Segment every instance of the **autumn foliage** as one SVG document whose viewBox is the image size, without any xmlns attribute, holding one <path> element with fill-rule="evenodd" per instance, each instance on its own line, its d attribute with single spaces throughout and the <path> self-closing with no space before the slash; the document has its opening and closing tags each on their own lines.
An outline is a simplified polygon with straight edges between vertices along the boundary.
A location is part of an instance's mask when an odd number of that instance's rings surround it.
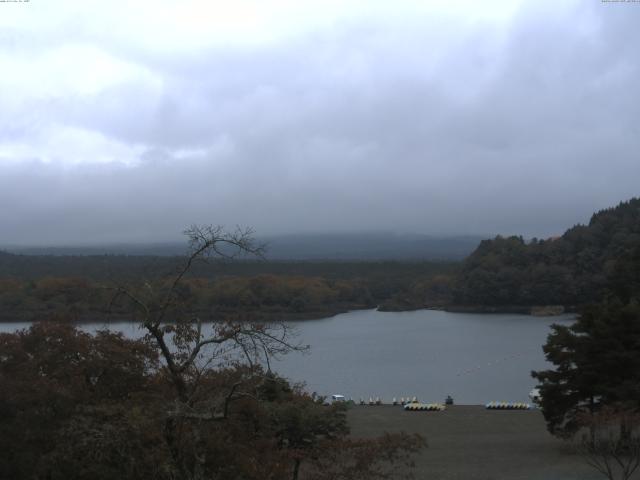
<svg viewBox="0 0 640 480">
<path fill-rule="evenodd" d="M 199 378 L 195 397 L 189 399 L 194 411 L 214 397 L 223 401 L 237 385 L 233 399 L 219 418 L 190 418 L 188 414 L 176 415 L 175 391 L 154 347 L 148 341 L 126 339 L 122 335 L 106 331 L 91 335 L 66 324 L 35 323 L 29 330 L 0 335 L 0 479 L 172 479 L 181 478 L 264 479 L 287 479 L 294 478 L 327 479 L 388 478 L 384 465 L 396 468 L 411 463 L 411 454 L 423 445 L 421 438 L 400 434 L 369 440 L 349 439 L 345 407 L 323 405 L 277 376 L 249 366 L 204 370 Z M 167 419 L 178 421 L 175 429 L 167 430 Z M 179 451 L 178 457 L 171 453 L 170 444 Z M 192 469 L 195 464 L 202 466 L 200 472 Z M 193 455 L 206 455 L 196 462 Z"/>
</svg>

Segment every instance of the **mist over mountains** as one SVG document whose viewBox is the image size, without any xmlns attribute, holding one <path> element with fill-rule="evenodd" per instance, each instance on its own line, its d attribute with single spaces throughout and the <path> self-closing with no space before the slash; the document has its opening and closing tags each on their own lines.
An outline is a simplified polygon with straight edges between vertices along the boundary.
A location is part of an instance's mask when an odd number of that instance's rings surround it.
<svg viewBox="0 0 640 480">
<path fill-rule="evenodd" d="M 266 245 L 265 259 L 270 260 L 409 260 L 460 260 L 470 254 L 485 237 L 479 236 L 435 236 L 415 234 L 378 233 L 339 234 L 295 234 L 264 237 L 258 237 L 257 241 Z M 170 256 L 185 254 L 186 244 L 177 242 L 150 243 L 55 247 L 30 247 L 8 246 L 4 248 L 6 252 L 30 255 L 137 255 Z"/>
</svg>

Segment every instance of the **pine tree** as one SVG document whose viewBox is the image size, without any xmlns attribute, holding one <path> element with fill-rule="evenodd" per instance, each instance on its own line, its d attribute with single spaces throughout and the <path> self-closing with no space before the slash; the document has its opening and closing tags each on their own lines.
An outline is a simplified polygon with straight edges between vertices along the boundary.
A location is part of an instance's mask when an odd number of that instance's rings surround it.
<svg viewBox="0 0 640 480">
<path fill-rule="evenodd" d="M 552 434 L 563 437 L 572 436 L 581 426 L 580 418 L 587 412 L 593 413 L 603 406 L 613 406 L 627 410 L 640 410 L 640 305 L 633 298 L 626 304 L 614 296 L 603 303 L 585 308 L 575 324 L 568 326 L 552 325 L 553 330 L 543 348 L 547 359 L 556 367 L 552 370 L 532 372 L 533 377 L 540 381 L 541 404 L 548 428 Z"/>
</svg>

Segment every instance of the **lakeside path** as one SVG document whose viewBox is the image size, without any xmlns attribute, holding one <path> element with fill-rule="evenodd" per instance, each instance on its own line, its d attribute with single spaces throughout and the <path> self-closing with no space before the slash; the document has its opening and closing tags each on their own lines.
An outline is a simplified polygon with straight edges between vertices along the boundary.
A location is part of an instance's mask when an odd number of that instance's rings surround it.
<svg viewBox="0 0 640 480">
<path fill-rule="evenodd" d="M 399 406 L 384 405 L 380 406 L 355 406 L 347 413 L 353 437 L 371 437 L 387 432 L 419 433 L 426 438 L 428 445 L 416 458 L 415 478 L 419 479 L 442 480 L 595 480 L 604 478 L 583 462 L 579 455 L 572 452 L 570 445 L 553 437 L 547 432 L 541 412 L 537 410 L 521 411 L 486 410 L 483 406 L 452 406 L 441 412 L 415 412 L 405 411 Z"/>
</svg>

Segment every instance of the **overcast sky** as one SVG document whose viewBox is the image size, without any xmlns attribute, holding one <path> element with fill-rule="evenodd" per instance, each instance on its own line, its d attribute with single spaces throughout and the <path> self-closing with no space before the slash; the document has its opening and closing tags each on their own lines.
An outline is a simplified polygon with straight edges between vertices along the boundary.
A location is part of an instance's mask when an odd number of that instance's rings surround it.
<svg viewBox="0 0 640 480">
<path fill-rule="evenodd" d="M 24 3 L 0 2 L 0 244 L 66 244 L 173 240 L 190 223 L 253 225 L 259 234 L 380 230 L 437 234 L 519 234 L 548 237 L 589 218 L 591 212 L 640 194 L 640 3 L 591 0 L 573 1 L 331 1 L 327 0 L 253 1 L 31 1 Z"/>
</svg>

